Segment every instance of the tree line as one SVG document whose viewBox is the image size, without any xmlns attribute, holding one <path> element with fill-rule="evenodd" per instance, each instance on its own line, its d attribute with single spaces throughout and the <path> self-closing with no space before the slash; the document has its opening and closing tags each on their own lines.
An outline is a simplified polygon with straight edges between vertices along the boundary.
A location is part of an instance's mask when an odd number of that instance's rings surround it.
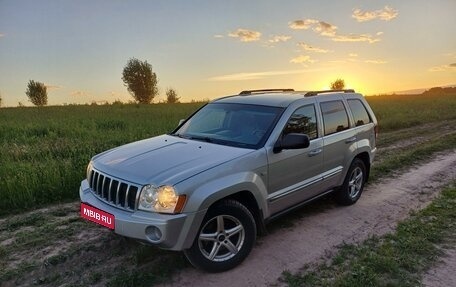
<svg viewBox="0 0 456 287">
<path fill-rule="evenodd" d="M 122 79 L 129 92 L 133 97 L 136 102 L 144 104 L 150 104 L 159 93 L 158 88 L 158 79 L 156 73 L 153 72 L 151 64 L 146 61 L 142 61 L 132 57 L 127 63 L 122 72 Z M 43 106 L 47 105 L 48 99 L 47 88 L 45 84 L 41 82 L 30 80 L 27 85 L 26 94 L 29 100 L 36 106 Z M 180 99 L 175 89 L 171 88 L 167 88 L 166 93 L 167 103 L 178 103 Z M 0 107 L 1 105 L 1 96 L 0 98 Z"/>
</svg>

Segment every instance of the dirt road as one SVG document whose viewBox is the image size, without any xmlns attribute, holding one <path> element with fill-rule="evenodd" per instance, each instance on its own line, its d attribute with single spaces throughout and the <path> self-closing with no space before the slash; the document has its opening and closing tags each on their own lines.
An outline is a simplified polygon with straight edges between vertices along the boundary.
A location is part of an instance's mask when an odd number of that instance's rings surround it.
<svg viewBox="0 0 456 287">
<path fill-rule="evenodd" d="M 292 215 L 293 220 L 292 227 L 286 228 L 277 228 L 272 224 L 272 232 L 266 236 L 259 238 L 259 242 L 250 255 L 242 265 L 235 269 L 221 274 L 209 274 L 193 269 L 188 268 L 175 275 L 173 282 L 164 286 L 264 286 L 276 284 L 283 270 L 298 271 L 303 265 L 316 262 L 335 252 L 339 244 L 363 241 L 372 235 L 381 235 L 391 231 L 395 228 L 397 222 L 407 217 L 411 210 L 423 208 L 438 194 L 440 187 L 452 179 L 456 178 L 456 150 L 449 153 L 439 155 L 429 162 L 414 168 L 394 178 L 383 180 L 366 188 L 361 198 L 356 205 L 348 207 L 335 206 L 330 200 L 318 203 L 320 211 L 306 214 L 304 209 L 296 220 L 296 214 Z"/>
</svg>

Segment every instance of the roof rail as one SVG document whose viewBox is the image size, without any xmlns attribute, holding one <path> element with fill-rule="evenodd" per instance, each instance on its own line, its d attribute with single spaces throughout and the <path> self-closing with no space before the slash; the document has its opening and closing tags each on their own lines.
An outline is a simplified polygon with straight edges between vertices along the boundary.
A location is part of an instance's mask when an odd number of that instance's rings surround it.
<svg viewBox="0 0 456 287">
<path fill-rule="evenodd" d="M 250 95 L 256 93 L 276 92 L 293 92 L 294 90 L 295 89 L 291 89 L 287 88 L 289 89 L 268 89 L 250 90 L 245 90 L 240 92 L 239 95 Z"/>
<path fill-rule="evenodd" d="M 307 92 L 304 96 L 306 97 L 310 96 L 314 96 L 323 93 L 327 93 L 340 92 L 349 93 L 353 93 L 355 92 L 354 89 L 341 89 L 339 90 L 329 90 L 311 91 Z"/>
</svg>

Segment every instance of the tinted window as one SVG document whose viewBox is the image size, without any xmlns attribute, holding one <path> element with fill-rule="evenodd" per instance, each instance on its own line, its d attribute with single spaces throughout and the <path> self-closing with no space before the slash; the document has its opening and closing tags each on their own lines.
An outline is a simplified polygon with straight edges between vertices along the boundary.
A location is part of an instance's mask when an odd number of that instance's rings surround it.
<svg viewBox="0 0 456 287">
<path fill-rule="evenodd" d="M 360 100 L 352 99 L 354 100 L 348 100 L 348 103 L 353 115 L 356 126 L 360 126 L 368 123 L 371 122 L 369 115 L 365 107 Z"/>
<path fill-rule="evenodd" d="M 263 145 L 283 110 L 282 108 L 255 105 L 239 104 L 217 103 L 210 103 L 198 111 L 177 130 L 171 135 L 174 135 L 194 140 L 199 140 L 218 144 L 250 148 L 258 148 Z"/>
<path fill-rule="evenodd" d="M 309 139 L 317 138 L 317 126 L 316 115 L 314 105 L 309 105 L 300 108 L 295 111 L 288 121 L 283 133 L 284 135 L 290 133 L 299 133 L 308 135 Z"/>
<path fill-rule="evenodd" d="M 342 101 L 332 101 L 320 103 L 321 108 L 323 117 L 324 125 L 325 135 L 327 135 L 348 129 L 349 127 L 348 116 Z"/>
</svg>

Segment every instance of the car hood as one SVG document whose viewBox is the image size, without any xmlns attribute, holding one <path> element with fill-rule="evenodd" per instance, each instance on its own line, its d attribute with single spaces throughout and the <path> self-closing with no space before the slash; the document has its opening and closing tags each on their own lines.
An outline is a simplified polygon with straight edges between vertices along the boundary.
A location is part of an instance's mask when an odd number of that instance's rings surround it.
<svg viewBox="0 0 456 287">
<path fill-rule="evenodd" d="M 163 135 L 144 140 L 138 141 L 109 150 L 96 156 L 92 160 L 92 164 L 94 168 L 109 175 L 135 183 L 140 184 L 151 184 L 158 185 L 167 184 L 174 185 L 188 178 L 231 160 L 252 152 L 254 150 L 184 139 L 167 135 Z"/>
</svg>

